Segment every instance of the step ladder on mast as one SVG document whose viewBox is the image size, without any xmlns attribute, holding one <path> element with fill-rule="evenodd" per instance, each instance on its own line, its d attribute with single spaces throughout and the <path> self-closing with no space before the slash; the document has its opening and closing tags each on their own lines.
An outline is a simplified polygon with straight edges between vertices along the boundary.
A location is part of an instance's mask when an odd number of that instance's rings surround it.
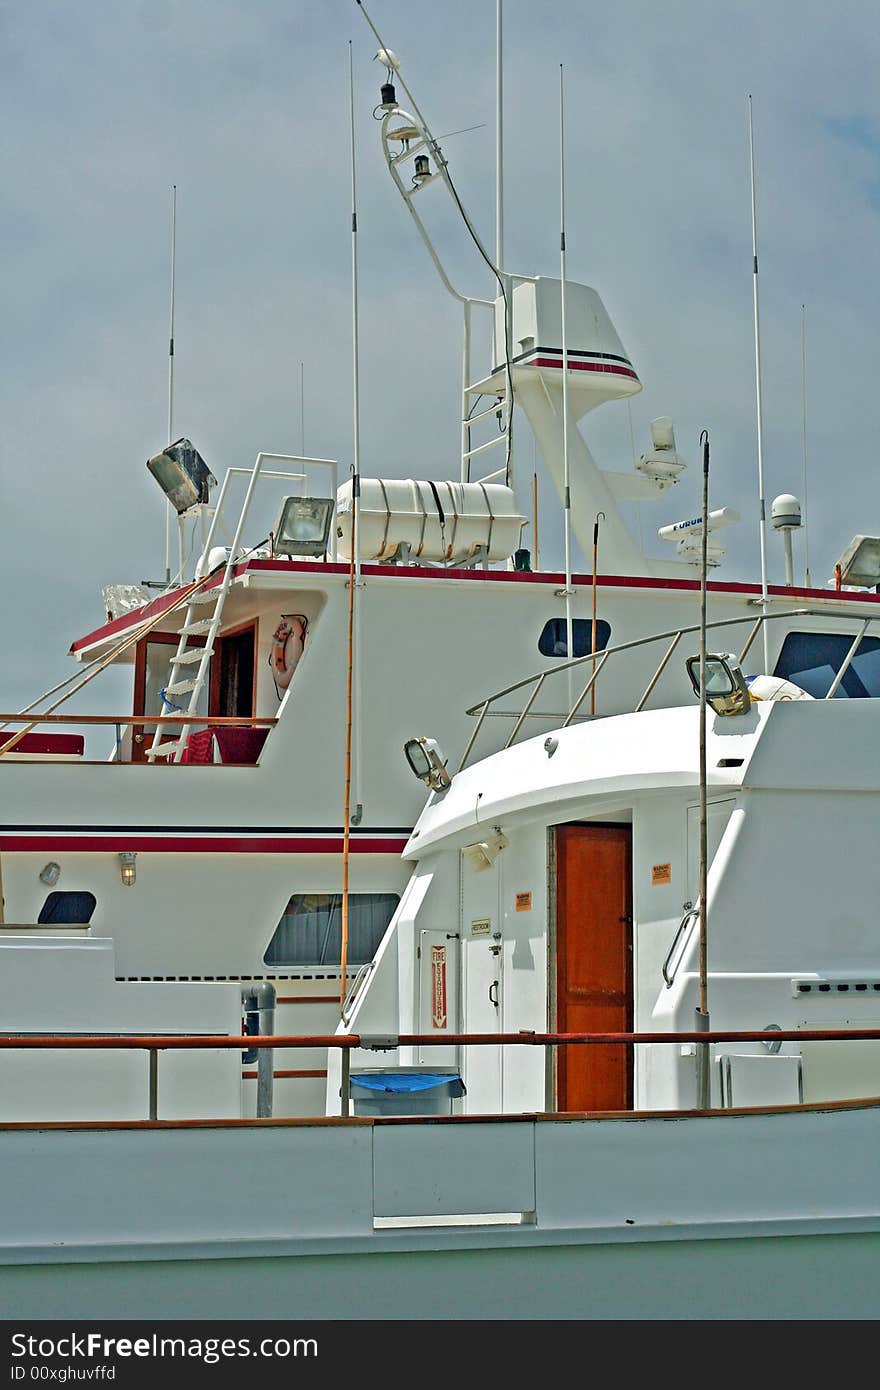
<svg viewBox="0 0 880 1390">
<path fill-rule="evenodd" d="M 383 49 L 378 56 L 388 63 L 388 80 L 383 87 L 380 106 L 385 112 L 381 126 L 382 146 L 389 172 L 415 224 L 446 290 L 463 306 L 463 332 L 461 435 L 461 483 L 500 482 L 513 488 L 512 450 L 513 374 L 510 361 L 511 307 L 513 284 L 528 277 L 508 275 L 495 264 L 479 238 L 452 183 L 441 147 L 429 130 L 399 72 L 399 64 Z M 504 309 L 499 317 L 496 301 L 465 295 L 452 284 L 432 242 L 425 225 L 414 206 L 414 198 L 437 180 L 444 182 L 480 254 L 501 288 Z M 472 308 L 488 309 L 495 317 L 495 359 L 502 361 L 490 378 L 475 384 L 471 378 L 471 350 Z M 504 462 L 489 473 L 473 477 L 482 455 L 502 447 Z M 498 419 L 498 432 L 483 442 L 474 444 L 472 432 L 479 423 L 488 421 L 494 415 Z M 412 114 L 397 104 L 392 78 L 395 74 L 404 87 L 416 113 Z M 414 169 L 408 184 L 403 175 L 411 161 Z M 483 406 L 481 401 L 491 396 L 491 405 Z"/>
<path fill-rule="evenodd" d="M 236 527 L 219 580 L 194 589 L 185 609 L 177 647 L 170 661 L 170 677 L 162 692 L 165 713 L 180 710 L 182 726 L 178 738 L 162 740 L 163 725 L 157 725 L 146 755 L 150 761 L 165 757 L 175 763 L 181 762 L 192 726 L 199 714 L 199 702 L 208 680 L 215 641 L 220 631 L 224 606 L 235 577 L 236 568 L 249 552 L 241 547 L 241 539 L 259 479 L 281 479 L 299 485 L 303 496 L 308 473 L 263 468 L 264 460 L 330 468 L 335 503 L 337 461 L 282 454 L 260 452 L 252 468 L 229 468 L 224 479 L 196 570 L 196 580 L 204 579 L 215 535 L 222 522 L 221 517 L 230 480 L 236 476 L 249 478 Z M 331 559 L 335 559 L 335 528 L 331 527 Z M 186 705 L 177 705 L 177 697 L 188 697 Z M 192 642 L 197 637 L 204 637 L 203 645 Z M 187 673 L 194 666 L 193 676 Z"/>
</svg>

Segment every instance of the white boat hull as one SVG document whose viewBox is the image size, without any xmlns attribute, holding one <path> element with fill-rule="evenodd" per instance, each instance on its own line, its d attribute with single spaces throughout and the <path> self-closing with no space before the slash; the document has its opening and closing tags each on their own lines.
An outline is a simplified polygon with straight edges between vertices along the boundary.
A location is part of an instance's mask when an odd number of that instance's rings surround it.
<svg viewBox="0 0 880 1390">
<path fill-rule="evenodd" d="M 880 1269 L 880 1101 L 773 1111 L 586 1118 L 568 1115 L 466 1120 L 341 1120 L 70 1128 L 5 1127 L 0 1133 L 0 1298 L 7 1318 L 170 1318 L 422 1319 L 429 1318 L 579 1319 L 874 1318 Z"/>
</svg>

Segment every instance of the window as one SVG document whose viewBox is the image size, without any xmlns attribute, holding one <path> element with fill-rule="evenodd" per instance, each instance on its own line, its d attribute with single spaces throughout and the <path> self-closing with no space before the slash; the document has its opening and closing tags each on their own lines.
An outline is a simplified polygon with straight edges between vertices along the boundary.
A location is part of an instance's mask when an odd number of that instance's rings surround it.
<svg viewBox="0 0 880 1390">
<path fill-rule="evenodd" d="M 791 632 L 786 636 L 773 674 L 790 680 L 818 699 L 825 697 L 852 644 L 853 635 Z M 866 637 L 862 641 L 852 662 L 833 698 L 880 698 L 880 638 Z"/>
<path fill-rule="evenodd" d="M 272 967 L 306 966 L 315 967 L 332 967 L 340 963 L 342 894 L 300 894 L 291 897 L 265 954 L 265 965 Z M 360 965 L 371 961 L 399 901 L 398 895 L 390 893 L 379 894 L 360 893 L 349 895 L 348 965 Z"/>
<path fill-rule="evenodd" d="M 543 656 L 567 658 L 567 625 L 564 616 L 548 620 L 543 629 L 538 641 L 538 650 Z M 592 621 L 584 619 L 573 619 L 572 624 L 573 634 L 574 657 L 589 655 L 592 650 Z M 597 619 L 596 628 L 596 651 L 602 651 L 607 646 L 611 632 L 610 626 L 605 620 Z"/>
<path fill-rule="evenodd" d="M 38 916 L 38 924 L 89 924 L 96 905 L 95 895 L 87 891 L 52 891 L 48 895 Z"/>
</svg>

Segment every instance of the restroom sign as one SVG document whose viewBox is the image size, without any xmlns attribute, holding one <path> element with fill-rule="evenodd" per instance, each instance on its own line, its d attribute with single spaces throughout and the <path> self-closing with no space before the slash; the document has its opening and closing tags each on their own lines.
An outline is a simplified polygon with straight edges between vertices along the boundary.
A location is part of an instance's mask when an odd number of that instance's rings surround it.
<svg viewBox="0 0 880 1390">
<path fill-rule="evenodd" d="M 445 945 L 432 945 L 431 950 L 431 988 L 432 1010 L 432 1025 L 434 1029 L 447 1029 L 447 951 Z"/>
</svg>

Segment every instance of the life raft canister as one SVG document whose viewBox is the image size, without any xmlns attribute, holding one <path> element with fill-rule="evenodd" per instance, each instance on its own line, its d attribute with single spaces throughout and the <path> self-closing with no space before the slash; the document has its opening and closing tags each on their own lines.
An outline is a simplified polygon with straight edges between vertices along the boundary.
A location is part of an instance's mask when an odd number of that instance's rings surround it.
<svg viewBox="0 0 880 1390">
<path fill-rule="evenodd" d="M 273 634 L 269 663 L 271 667 L 276 690 L 279 694 L 289 686 L 298 663 L 304 651 L 308 621 L 303 614 L 283 615 Z"/>
</svg>

